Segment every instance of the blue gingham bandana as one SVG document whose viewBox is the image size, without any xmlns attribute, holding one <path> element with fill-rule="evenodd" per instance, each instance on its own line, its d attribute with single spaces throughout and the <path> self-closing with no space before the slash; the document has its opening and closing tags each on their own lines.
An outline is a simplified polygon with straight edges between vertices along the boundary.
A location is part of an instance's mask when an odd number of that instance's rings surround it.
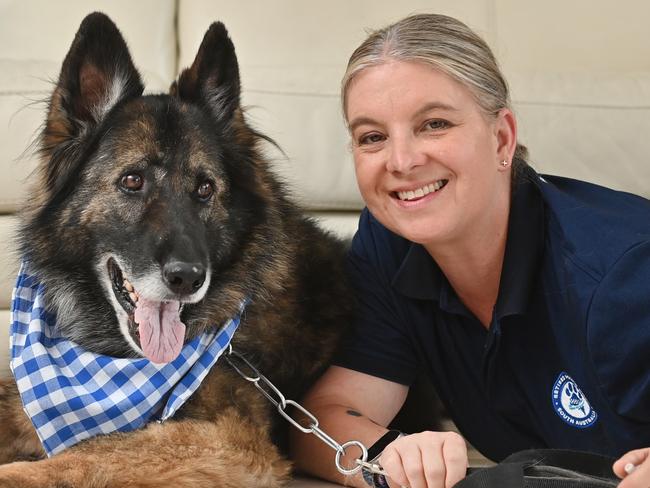
<svg viewBox="0 0 650 488">
<path fill-rule="evenodd" d="M 11 366 L 25 410 L 33 424 L 48 456 L 53 455 L 87 438 L 117 431 L 125 432 L 137 429 L 152 420 L 165 420 L 171 417 L 194 392 L 229 344 L 238 326 L 246 302 L 242 302 L 239 313 L 225 323 L 221 329 L 207 332 L 184 345 L 179 356 L 169 364 L 156 364 L 147 359 L 116 358 L 89 352 L 73 342 L 58 335 L 55 325 L 55 316 L 48 311 L 44 298 L 44 288 L 35 275 L 30 275 L 27 264 L 23 263 L 12 295 L 11 352 Z"/>
</svg>

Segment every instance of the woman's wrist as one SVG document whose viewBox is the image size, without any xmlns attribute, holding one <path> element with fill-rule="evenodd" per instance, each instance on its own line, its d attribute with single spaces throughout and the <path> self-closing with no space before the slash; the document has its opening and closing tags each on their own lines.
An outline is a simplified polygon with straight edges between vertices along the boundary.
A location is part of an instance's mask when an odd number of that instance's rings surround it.
<svg viewBox="0 0 650 488">
<path fill-rule="evenodd" d="M 391 443 L 405 434 L 397 430 L 389 430 L 376 441 L 373 445 L 368 448 L 368 456 L 367 461 L 373 464 L 379 464 L 379 458 L 386 447 Z M 363 478 L 367 485 L 374 488 L 385 488 L 389 486 L 384 475 L 373 473 L 367 470 L 362 469 Z"/>
</svg>

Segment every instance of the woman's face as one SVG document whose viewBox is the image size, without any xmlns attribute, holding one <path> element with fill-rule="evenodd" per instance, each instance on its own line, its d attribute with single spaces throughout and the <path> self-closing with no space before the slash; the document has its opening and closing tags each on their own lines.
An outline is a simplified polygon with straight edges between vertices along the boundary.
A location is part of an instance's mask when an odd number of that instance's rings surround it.
<svg viewBox="0 0 650 488">
<path fill-rule="evenodd" d="M 412 241 L 427 245 L 458 242 L 472 236 L 472 232 L 489 227 L 494 218 L 508 212 L 510 172 L 499 163 L 504 160 L 511 161 L 516 133 L 515 117 L 505 108 L 495 117 L 487 117 L 477 104 L 468 88 L 430 66 L 416 62 L 390 61 L 384 64 L 362 70 L 348 86 L 346 115 L 350 128 L 357 180 L 362 196 L 373 215 L 386 227 Z"/>
</svg>

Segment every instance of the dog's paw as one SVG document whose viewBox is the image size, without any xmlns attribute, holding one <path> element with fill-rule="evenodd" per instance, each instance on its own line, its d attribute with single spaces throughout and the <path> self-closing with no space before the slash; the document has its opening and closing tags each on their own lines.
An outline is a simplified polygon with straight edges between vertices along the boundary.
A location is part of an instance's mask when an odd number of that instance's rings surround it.
<svg viewBox="0 0 650 488">
<path fill-rule="evenodd" d="M 32 475 L 34 474 L 32 468 L 35 463 L 25 462 L 15 462 L 0 466 L 0 488 L 44 488 L 51 485 L 51 483 L 48 485 L 47 480 L 42 480 L 42 483 L 38 483 L 37 477 Z"/>
<path fill-rule="evenodd" d="M 45 460 L 31 462 L 27 461 L 20 461 L 14 462 L 0 466 L 0 488 L 72 488 L 76 487 L 78 483 L 74 482 L 68 482 L 65 471 L 57 467 L 50 464 Z"/>
<path fill-rule="evenodd" d="M 60 473 L 50 469 L 43 469 L 43 466 L 39 466 L 40 462 L 16 462 L 0 466 L 0 488 L 82 488 L 75 482 L 70 482 Z"/>
</svg>

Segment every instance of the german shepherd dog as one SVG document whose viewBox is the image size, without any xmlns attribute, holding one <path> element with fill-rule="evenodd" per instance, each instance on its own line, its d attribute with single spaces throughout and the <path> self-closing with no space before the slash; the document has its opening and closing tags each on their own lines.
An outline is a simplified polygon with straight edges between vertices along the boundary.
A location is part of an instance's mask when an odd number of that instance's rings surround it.
<svg viewBox="0 0 650 488">
<path fill-rule="evenodd" d="M 172 85 L 169 94 L 143 96 L 143 84 L 120 32 L 107 16 L 95 12 L 84 19 L 63 63 L 40 138 L 41 163 L 31 191 L 19 238 L 22 252 L 44 288 L 61 334 L 88 350 L 115 357 L 147 357 L 157 363 L 171 361 L 185 342 L 236 315 L 243 299 L 249 301 L 232 345 L 292 399 L 297 399 L 324 368 L 353 312 L 343 270 L 345 245 L 318 228 L 290 200 L 282 184 L 270 172 L 262 152 L 266 137 L 249 126 L 240 103 L 240 78 L 234 47 L 223 24 L 215 22 L 207 31 L 193 63 Z M 221 359 L 174 418 L 129 432 L 95 436 L 48 458 L 22 407 L 14 382 L 0 382 L 0 484 L 4 487 L 278 487 L 289 481 L 291 464 L 282 456 L 280 424 L 288 425 L 261 394 Z M 144 345 L 140 338 L 147 321 L 137 311 L 166 317 L 158 338 Z"/>
</svg>

